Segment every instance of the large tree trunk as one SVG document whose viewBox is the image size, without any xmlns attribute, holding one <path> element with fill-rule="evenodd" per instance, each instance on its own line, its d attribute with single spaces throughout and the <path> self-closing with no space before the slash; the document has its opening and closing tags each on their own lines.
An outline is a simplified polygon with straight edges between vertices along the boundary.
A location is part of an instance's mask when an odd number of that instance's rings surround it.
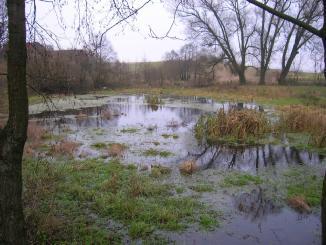
<svg viewBox="0 0 326 245">
<path fill-rule="evenodd" d="M 265 85 L 266 72 L 265 68 L 261 68 L 260 73 L 259 85 Z"/>
<path fill-rule="evenodd" d="M 238 75 L 239 77 L 239 81 L 240 85 L 245 85 L 246 83 L 245 71 L 240 71 Z"/>
<path fill-rule="evenodd" d="M 26 39 L 25 16 L 25 0 L 7 0 L 8 17 L 9 23 L 8 27 L 9 33 L 9 44 L 7 68 L 8 74 L 9 119 L 4 129 L 0 131 L 0 244 L 26 244 L 26 236 L 23 211 L 22 198 L 22 160 L 23 150 L 26 139 L 28 120 L 28 101 L 26 85 Z"/>
<path fill-rule="evenodd" d="M 326 171 L 325 173 L 323 184 L 322 199 L 321 207 L 322 205 L 322 212 L 321 219 L 322 225 L 322 244 L 325 245 L 326 245 Z"/>
</svg>

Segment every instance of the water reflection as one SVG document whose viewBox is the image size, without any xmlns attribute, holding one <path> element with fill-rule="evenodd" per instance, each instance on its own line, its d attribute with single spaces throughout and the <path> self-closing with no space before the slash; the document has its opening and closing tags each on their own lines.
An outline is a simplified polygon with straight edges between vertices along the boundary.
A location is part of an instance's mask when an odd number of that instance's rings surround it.
<svg viewBox="0 0 326 245">
<path fill-rule="evenodd" d="M 321 164 L 325 161 L 325 156 L 320 154 L 297 149 L 293 147 L 277 145 L 261 145 L 263 146 L 245 147 L 237 147 L 215 146 L 205 147 L 199 154 L 195 154 L 198 163 L 203 169 L 212 168 L 218 168 L 218 167 L 248 171 L 249 170 L 259 172 L 260 169 L 268 167 L 285 167 L 298 164 L 310 165 Z"/>
<path fill-rule="evenodd" d="M 260 222 L 265 219 L 268 215 L 273 214 L 279 213 L 281 211 L 281 207 L 276 205 L 271 199 L 267 197 L 261 187 L 254 189 L 249 193 L 243 193 L 235 197 L 235 205 L 237 210 L 238 210 L 253 222 Z"/>
<path fill-rule="evenodd" d="M 162 140 L 161 134 L 171 133 L 176 134 L 179 138 L 167 140 L 158 147 L 164 150 L 174 152 L 174 156 L 165 161 L 174 164 L 182 160 L 195 157 L 198 163 L 203 169 L 208 168 L 229 168 L 257 172 L 261 169 L 272 166 L 279 167 L 297 164 L 304 164 L 308 165 L 319 164 L 325 161 L 324 156 L 306 151 L 301 151 L 295 148 L 282 145 L 264 145 L 252 147 L 238 148 L 222 146 L 206 147 L 198 146 L 193 134 L 193 127 L 200 116 L 205 113 L 213 113 L 220 108 L 228 109 L 233 108 L 241 109 L 246 108 L 254 108 L 260 110 L 264 109 L 252 103 L 219 103 L 215 102 L 211 99 L 199 97 L 163 97 L 163 104 L 155 106 L 146 105 L 145 96 L 123 96 L 119 97 L 108 97 L 107 105 L 96 107 L 91 107 L 75 110 L 57 111 L 55 114 L 47 112 L 31 116 L 37 118 L 42 119 L 44 124 L 57 129 L 58 133 L 64 131 L 69 127 L 74 133 L 74 136 L 87 145 L 94 143 L 89 140 L 126 142 L 135 148 L 134 150 L 139 152 L 142 148 L 151 147 L 148 142 L 158 141 Z M 102 128 L 110 132 L 99 139 L 90 134 L 89 128 Z M 141 133 L 125 136 L 114 133 L 126 128 L 136 128 Z M 137 157 L 130 152 L 129 160 L 136 161 Z M 144 159 L 139 158 L 138 161 L 143 161 Z"/>
</svg>

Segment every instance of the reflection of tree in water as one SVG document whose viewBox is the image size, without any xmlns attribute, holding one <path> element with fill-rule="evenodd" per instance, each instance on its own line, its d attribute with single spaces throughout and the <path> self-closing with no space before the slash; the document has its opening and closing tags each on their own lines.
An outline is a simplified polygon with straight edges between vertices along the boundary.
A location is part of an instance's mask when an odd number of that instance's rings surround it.
<svg viewBox="0 0 326 245">
<path fill-rule="evenodd" d="M 310 153 L 306 151 L 301 151 L 293 147 L 289 147 L 273 145 L 265 145 L 246 147 L 234 147 L 219 145 L 214 146 L 204 146 L 199 153 L 194 155 L 197 161 L 197 164 L 203 169 L 215 167 L 221 167 L 233 169 L 243 169 L 243 168 L 255 170 L 257 173 L 261 168 L 270 167 L 275 167 L 288 166 L 298 164 L 303 164 L 307 165 L 316 164 L 321 164 L 324 160 L 324 156 L 314 153 Z"/>
<path fill-rule="evenodd" d="M 251 219 L 251 221 L 259 222 L 266 218 L 268 215 L 272 214 L 279 213 L 281 209 L 281 207 L 274 204 L 273 201 L 266 197 L 261 187 L 257 188 L 259 189 L 254 189 L 249 193 L 243 193 L 236 197 L 235 199 L 235 203 L 237 210 L 246 215 L 246 217 Z"/>
</svg>

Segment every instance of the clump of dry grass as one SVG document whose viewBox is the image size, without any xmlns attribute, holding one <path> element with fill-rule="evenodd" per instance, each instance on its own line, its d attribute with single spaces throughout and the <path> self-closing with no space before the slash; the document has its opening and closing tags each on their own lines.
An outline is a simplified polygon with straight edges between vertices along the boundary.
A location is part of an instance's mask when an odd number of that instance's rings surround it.
<svg viewBox="0 0 326 245">
<path fill-rule="evenodd" d="M 109 147 L 108 152 L 109 156 L 114 157 L 121 157 L 123 154 L 126 148 L 127 147 L 123 144 L 117 143 L 113 143 L 109 145 Z"/>
<path fill-rule="evenodd" d="M 28 137 L 28 141 L 33 142 L 38 142 L 45 137 L 46 134 L 48 133 L 46 129 L 43 127 L 37 124 L 37 122 L 29 122 L 27 135 Z"/>
<path fill-rule="evenodd" d="M 198 170 L 198 166 L 196 165 L 196 161 L 194 160 L 188 160 L 184 162 L 179 166 L 179 171 L 183 174 L 184 174 L 188 175 L 193 173 Z"/>
<path fill-rule="evenodd" d="M 164 175 L 167 175 L 171 173 L 173 171 L 169 168 L 164 166 L 159 165 L 155 165 L 151 167 L 151 172 L 150 176 L 156 178 L 158 178 Z"/>
<path fill-rule="evenodd" d="M 101 118 L 103 118 L 109 120 L 113 117 L 113 115 L 111 111 L 107 109 L 101 112 Z"/>
<path fill-rule="evenodd" d="M 288 201 L 288 205 L 294 209 L 301 213 L 307 213 L 311 212 L 311 210 L 304 197 L 300 196 L 294 196 L 296 197 L 289 198 Z"/>
<path fill-rule="evenodd" d="M 281 108 L 281 114 L 279 122 L 277 126 L 278 130 L 289 132 L 305 132 L 311 134 L 310 143 L 318 147 L 326 147 L 326 110 L 324 109 L 310 107 L 304 106 L 297 106 L 287 106 Z"/>
<path fill-rule="evenodd" d="M 219 141 L 224 138 L 232 138 L 237 141 L 242 141 L 248 138 L 256 137 L 260 137 L 267 133 L 271 131 L 271 126 L 269 121 L 264 113 L 251 109 L 246 109 L 240 110 L 232 109 L 226 112 L 224 109 L 220 109 L 215 115 L 204 116 L 200 118 L 196 125 L 195 130 L 195 134 L 197 139 L 201 141 L 205 140 L 209 143 L 215 143 Z"/>
<path fill-rule="evenodd" d="M 50 154 L 57 156 L 63 155 L 64 156 L 73 157 L 75 152 L 79 146 L 79 144 L 75 142 L 66 140 L 62 140 L 51 146 Z"/>
</svg>

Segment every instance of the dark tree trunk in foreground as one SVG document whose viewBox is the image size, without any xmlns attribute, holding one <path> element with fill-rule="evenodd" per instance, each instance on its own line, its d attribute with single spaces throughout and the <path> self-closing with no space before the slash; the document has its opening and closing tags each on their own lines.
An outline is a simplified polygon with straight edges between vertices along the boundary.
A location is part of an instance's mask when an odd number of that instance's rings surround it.
<svg viewBox="0 0 326 245">
<path fill-rule="evenodd" d="M 25 16 L 25 0 L 7 0 L 8 18 L 9 44 L 7 68 L 8 76 L 9 117 L 7 124 L 3 130 L 0 130 L 0 244 L 26 244 L 26 236 L 23 211 L 22 198 L 22 158 L 24 146 L 26 139 L 28 120 L 28 101 L 26 85 L 26 39 Z"/>
<path fill-rule="evenodd" d="M 322 209 L 322 213 L 321 217 L 322 221 L 322 244 L 325 245 L 326 245 L 326 171 L 325 174 L 323 183 L 322 200 L 322 205 L 321 203 Z"/>
</svg>

